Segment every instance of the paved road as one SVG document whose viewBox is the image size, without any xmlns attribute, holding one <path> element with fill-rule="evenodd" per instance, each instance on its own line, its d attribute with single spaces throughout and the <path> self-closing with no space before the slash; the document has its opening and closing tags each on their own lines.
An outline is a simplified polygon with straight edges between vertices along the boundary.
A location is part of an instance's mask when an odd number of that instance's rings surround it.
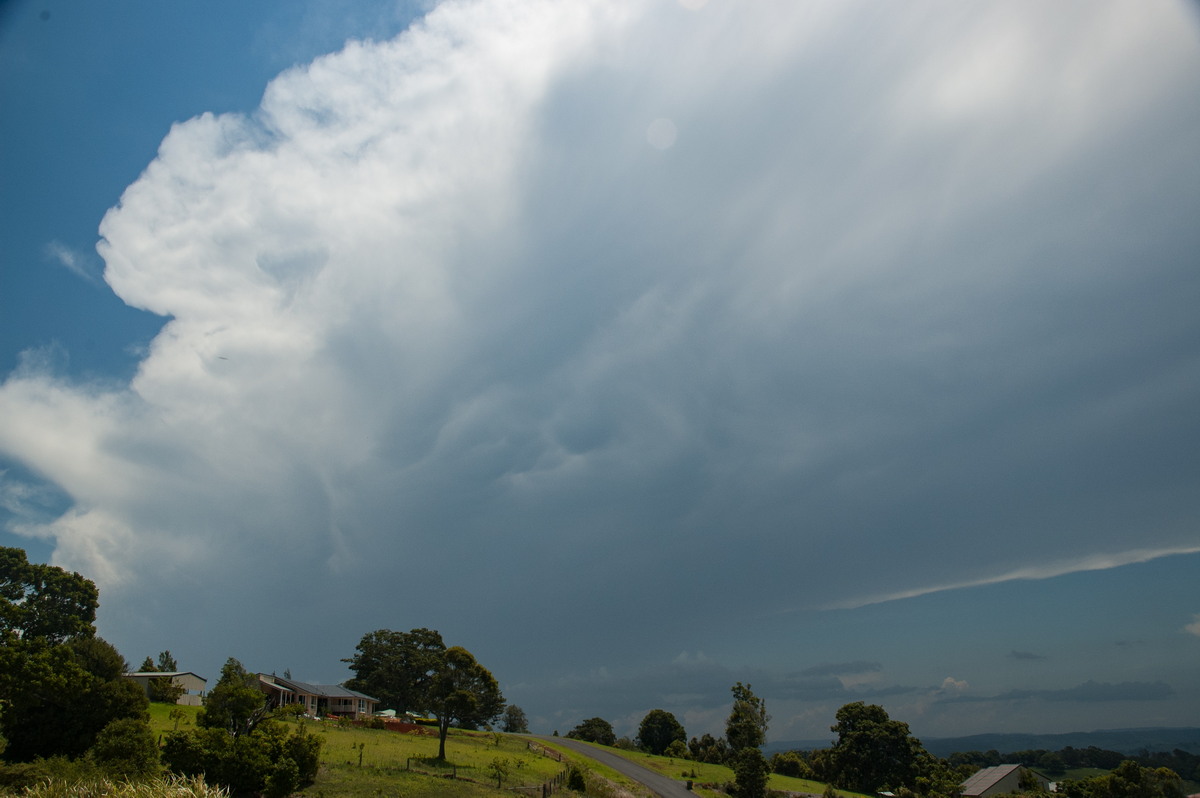
<svg viewBox="0 0 1200 798">
<path fill-rule="evenodd" d="M 599 747 L 564 737 L 549 737 L 537 735 L 529 735 L 543 741 L 565 746 L 585 755 L 627 776 L 644 785 L 662 798 L 696 798 L 694 793 L 688 790 L 683 781 L 673 779 L 638 765 L 623 757 Z"/>
</svg>

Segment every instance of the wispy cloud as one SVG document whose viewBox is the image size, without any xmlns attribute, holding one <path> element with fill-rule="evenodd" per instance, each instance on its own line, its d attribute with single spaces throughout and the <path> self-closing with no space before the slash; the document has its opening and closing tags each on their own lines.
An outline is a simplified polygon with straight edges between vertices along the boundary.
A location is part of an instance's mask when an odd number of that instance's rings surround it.
<svg viewBox="0 0 1200 798">
<path fill-rule="evenodd" d="M 58 264 L 82 279 L 94 285 L 99 284 L 100 280 L 98 275 L 94 257 L 86 255 L 58 241 L 53 241 L 45 245 L 43 252 L 48 259 Z"/>
<path fill-rule="evenodd" d="M 1147 562 L 1164 557 L 1194 554 L 1200 551 L 1200 546 L 1181 546 L 1154 550 L 1134 549 L 1117 553 L 1099 553 L 1061 560 L 1055 563 L 1036 563 L 991 576 L 965 581 L 920 587 L 887 594 L 859 597 L 827 605 L 825 609 L 852 609 L 870 605 L 913 598 L 940 592 L 969 589 L 1007 582 L 1050 579 L 1074 573 L 1103 570 Z"/>
</svg>

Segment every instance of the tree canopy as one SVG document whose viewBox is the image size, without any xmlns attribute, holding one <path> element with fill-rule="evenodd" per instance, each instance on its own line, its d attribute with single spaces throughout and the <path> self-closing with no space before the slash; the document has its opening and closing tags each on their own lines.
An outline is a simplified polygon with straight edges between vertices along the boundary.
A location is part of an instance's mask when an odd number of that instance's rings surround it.
<svg viewBox="0 0 1200 798">
<path fill-rule="evenodd" d="M 451 726 L 472 726 L 489 723 L 503 711 L 504 699 L 497 681 L 489 671 L 477 662 L 474 656 L 464 648 L 456 646 L 446 649 L 436 665 L 430 684 L 426 707 L 435 714 L 439 722 L 439 759 L 444 759 L 446 737 Z"/>
<path fill-rule="evenodd" d="M 71 638 L 94 634 L 93 625 L 98 604 L 98 592 L 94 583 L 80 575 L 54 566 L 29 562 L 24 551 L 17 548 L 0 547 L 0 633 L 7 643 L 9 637 L 26 639 L 42 638 L 51 643 L 60 643 Z"/>
<path fill-rule="evenodd" d="M 751 689 L 751 685 L 738 682 L 730 689 L 733 695 L 733 706 L 726 725 L 726 736 L 730 749 L 735 753 L 746 748 L 758 748 L 764 744 L 770 717 L 766 712 L 765 701 L 754 694 Z"/>
<path fill-rule="evenodd" d="M 837 723 L 830 729 L 839 736 L 830 752 L 830 763 L 834 783 L 841 788 L 870 793 L 884 789 L 913 788 L 930 758 L 918 740 L 912 736 L 906 723 L 891 719 L 882 707 L 858 701 L 844 706 L 836 713 Z"/>
<path fill-rule="evenodd" d="M 422 711 L 436 667 L 446 648 L 439 632 L 425 628 L 416 628 L 407 633 L 383 629 L 365 634 L 357 645 L 354 657 L 345 660 L 356 675 L 345 683 L 348 688 L 378 698 L 381 709 L 392 709 L 400 713 L 408 711 Z"/>
<path fill-rule="evenodd" d="M 147 702 L 142 690 L 121 677 L 127 667 L 124 658 L 107 642 L 95 636 L 93 624 L 99 597 L 94 584 L 83 576 L 53 566 L 30 563 L 21 549 L 0 548 L 0 696 L 4 697 L 4 710 L 0 718 L 0 734 L 8 741 L 2 755 L 9 761 L 26 761 L 39 757 L 81 755 L 96 743 L 97 735 L 112 721 L 126 718 L 145 723 Z"/>
<path fill-rule="evenodd" d="M 567 733 L 566 737 L 611 746 L 616 743 L 616 736 L 612 726 L 609 722 L 599 717 L 593 717 L 583 721 L 573 729 Z"/>
<path fill-rule="evenodd" d="M 197 723 L 200 727 L 221 729 L 234 737 L 249 735 L 266 716 L 268 711 L 268 697 L 258 686 L 258 676 L 247 671 L 237 659 L 230 657 L 222 668 L 221 675 L 216 685 L 206 698 L 204 709 L 197 715 Z"/>
<path fill-rule="evenodd" d="M 384 629 L 365 634 L 357 646 L 355 656 L 345 660 L 356 675 L 345 683 L 347 687 L 379 698 L 382 706 L 399 711 L 431 712 L 439 719 L 439 757 L 444 758 L 445 739 L 451 725 L 473 726 L 490 723 L 504 710 L 504 698 L 493 675 L 463 647 L 446 647 L 439 632 L 425 628 L 416 628 L 407 633 Z"/>
<path fill-rule="evenodd" d="M 529 733 L 527 716 L 521 707 L 511 704 L 505 707 L 502 717 L 502 731 L 510 733 Z"/>
<path fill-rule="evenodd" d="M 638 737 L 638 744 L 649 753 L 657 755 L 663 754 L 672 742 L 678 741 L 684 744 L 687 740 L 686 731 L 673 714 L 663 709 L 652 709 L 642 720 L 639 726 Z"/>
</svg>

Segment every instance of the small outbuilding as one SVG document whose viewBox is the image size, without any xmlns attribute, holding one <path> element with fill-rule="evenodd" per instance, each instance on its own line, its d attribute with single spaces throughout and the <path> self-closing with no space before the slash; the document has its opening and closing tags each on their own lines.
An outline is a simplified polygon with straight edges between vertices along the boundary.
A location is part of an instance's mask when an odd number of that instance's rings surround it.
<svg viewBox="0 0 1200 798">
<path fill-rule="evenodd" d="M 986 798 L 993 796 L 1019 792 L 1022 787 L 1023 773 L 1025 779 L 1035 779 L 1042 789 L 1048 789 L 1051 781 L 1038 772 L 1018 764 L 1007 764 L 981 769 L 961 784 L 961 795 L 965 798 Z"/>
<path fill-rule="evenodd" d="M 192 672 L 139 672 L 123 674 L 123 678 L 133 681 L 139 684 L 149 697 L 151 680 L 161 678 L 169 678 L 176 687 L 182 688 L 184 692 L 179 696 L 175 704 L 197 706 L 202 705 L 202 699 L 206 686 L 206 679 Z"/>
</svg>

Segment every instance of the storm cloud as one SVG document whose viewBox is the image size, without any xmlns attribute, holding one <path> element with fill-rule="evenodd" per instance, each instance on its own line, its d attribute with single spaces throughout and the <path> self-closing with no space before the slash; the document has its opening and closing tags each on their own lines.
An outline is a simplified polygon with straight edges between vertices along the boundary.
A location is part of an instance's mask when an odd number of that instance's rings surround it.
<svg viewBox="0 0 1200 798">
<path fill-rule="evenodd" d="M 445 2 L 394 40 L 359 42 L 278 76 L 253 114 L 199 115 L 172 128 L 154 160 L 99 225 L 106 282 L 122 300 L 166 319 L 130 384 L 81 382 L 42 368 L 11 374 L 0 391 L 0 449 L 61 492 L 69 509 L 18 531 L 55 542 L 55 560 L 100 582 L 106 618 L 121 616 L 130 639 L 149 640 L 168 623 L 213 632 L 256 656 L 316 662 L 304 640 L 322 628 L 333 664 L 369 629 L 432 626 L 492 664 L 530 704 L 569 692 L 540 657 L 551 647 L 582 682 L 605 680 L 586 663 L 660 661 L 761 616 L 848 608 L 1014 580 L 1038 580 L 1200 551 L 1196 535 L 1200 378 L 1198 86 L 1200 49 L 1183 5 L 1112 3 L 781 3 L 503 2 Z M 603 699 L 634 714 L 655 696 L 691 696 L 699 719 L 748 667 L 682 661 L 653 668 L 652 688 L 621 700 L 610 683 Z M 801 677 L 778 688 L 796 700 L 854 697 L 837 675 L 884 676 L 874 660 L 793 667 Z M 1094 683 L 1024 696 L 1085 702 L 1138 689 Z M 1139 688 L 1144 699 L 1171 694 L 1156 682 Z M 856 654 L 813 653 L 814 664 Z"/>
</svg>

